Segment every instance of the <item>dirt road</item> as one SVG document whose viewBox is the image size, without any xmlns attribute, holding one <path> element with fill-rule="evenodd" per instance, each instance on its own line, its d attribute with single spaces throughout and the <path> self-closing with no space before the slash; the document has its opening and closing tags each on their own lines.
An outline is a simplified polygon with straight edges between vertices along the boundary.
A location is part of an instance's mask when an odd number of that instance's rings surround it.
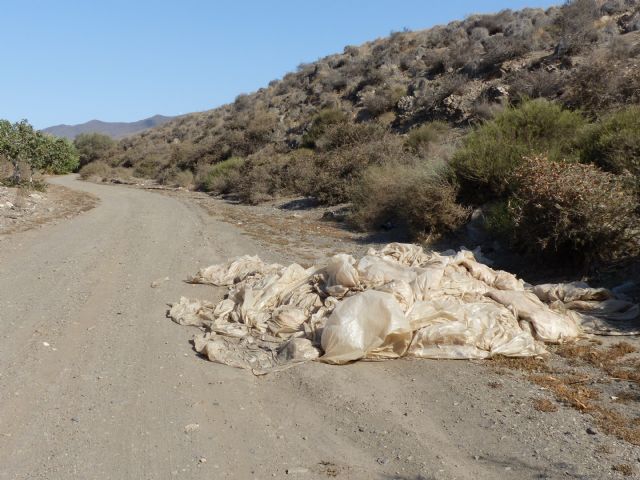
<svg viewBox="0 0 640 480">
<path fill-rule="evenodd" d="M 58 224 L 3 237 L 0 241 L 0 479 L 34 479 L 306 478 L 391 479 L 601 478 L 619 475 L 610 469 L 617 461 L 607 449 L 626 461 L 639 452 L 601 434 L 588 434 L 589 418 L 565 407 L 552 414 L 532 410 L 530 402 L 546 393 L 475 363 L 407 360 L 336 367 L 315 363 L 262 378 L 197 357 L 188 342 L 195 330 L 176 325 L 165 318 L 166 304 L 184 295 L 215 300 L 216 290 L 181 282 L 198 267 L 225 260 L 233 255 L 258 253 L 267 260 L 289 261 L 263 249 L 228 223 L 215 221 L 192 203 L 147 191 L 79 182 L 73 177 L 61 177 L 54 182 L 99 196 L 100 204 L 92 210 Z M 149 284 L 168 275 L 170 279 L 154 289 Z"/>
</svg>

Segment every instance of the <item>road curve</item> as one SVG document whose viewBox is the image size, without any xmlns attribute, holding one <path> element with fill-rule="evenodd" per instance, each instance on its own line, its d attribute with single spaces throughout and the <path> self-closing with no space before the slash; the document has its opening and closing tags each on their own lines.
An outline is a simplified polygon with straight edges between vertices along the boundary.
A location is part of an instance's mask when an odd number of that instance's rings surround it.
<svg viewBox="0 0 640 480">
<path fill-rule="evenodd" d="M 513 478 L 565 478 L 565 470 L 586 474 L 586 459 L 557 452 L 562 441 L 544 436 L 544 428 L 564 428 L 562 422 L 576 423 L 575 417 L 528 425 L 529 420 L 498 421 L 518 414 L 520 386 L 507 378 L 500 393 L 487 387 L 486 368 L 467 362 L 421 362 L 407 360 L 336 367 L 315 363 L 265 377 L 207 362 L 195 355 L 188 342 L 195 330 L 173 324 L 165 316 L 167 304 L 183 295 L 213 299 L 222 292 L 206 287 L 185 284 L 182 280 L 201 266 L 246 253 L 274 258 L 228 224 L 214 220 L 186 201 L 139 189 L 84 183 L 71 176 L 54 179 L 55 183 L 99 196 L 100 202 L 95 209 L 60 223 L 6 237 L 0 243 L 0 479 L 64 479 L 277 478 L 288 476 L 307 478 L 445 478 L 474 479 Z M 166 276 L 170 279 L 154 289 L 149 284 Z"/>
</svg>

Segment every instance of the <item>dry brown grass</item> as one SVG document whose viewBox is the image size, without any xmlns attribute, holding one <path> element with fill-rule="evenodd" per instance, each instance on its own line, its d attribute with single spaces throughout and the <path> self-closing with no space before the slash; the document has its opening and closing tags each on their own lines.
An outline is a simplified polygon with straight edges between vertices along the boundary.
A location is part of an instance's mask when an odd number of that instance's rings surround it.
<svg viewBox="0 0 640 480">
<path fill-rule="evenodd" d="M 533 404 L 533 408 L 538 411 L 543 412 L 555 412 L 558 410 L 558 406 L 554 403 L 547 399 L 534 399 Z"/>
<path fill-rule="evenodd" d="M 608 455 L 612 454 L 614 451 L 611 447 L 611 446 L 604 444 L 600 444 L 602 445 L 597 446 L 594 451 L 597 453 L 601 454 Z"/>
<path fill-rule="evenodd" d="M 563 376 L 541 375 L 531 375 L 527 378 L 533 382 L 548 389 L 558 400 L 584 413 L 588 413 L 595 419 L 598 426 L 605 434 L 611 435 L 635 445 L 640 445 L 640 422 L 631 421 L 628 417 L 598 404 L 599 392 L 592 388 L 585 386 L 584 382 L 589 380 L 589 378 L 567 375 Z"/>
<path fill-rule="evenodd" d="M 577 362 L 582 362 L 600 369 L 604 371 L 609 377 L 619 380 L 624 380 L 640 384 L 640 362 L 636 359 L 624 359 L 627 355 L 637 352 L 637 348 L 627 342 L 619 342 L 604 349 L 598 349 L 594 344 L 569 344 L 560 346 L 556 349 L 556 353 L 575 364 Z"/>
<path fill-rule="evenodd" d="M 625 391 L 627 392 L 621 392 L 616 395 L 617 397 L 617 401 L 623 403 L 637 402 L 640 401 L 640 394 L 633 392 Z"/>
<path fill-rule="evenodd" d="M 558 400 L 583 412 L 589 412 L 593 411 L 594 407 L 591 401 L 599 398 L 599 392 L 586 386 L 583 384 L 586 379 L 577 378 L 574 376 L 530 375 L 527 379 L 551 391 Z"/>
<path fill-rule="evenodd" d="M 550 368 L 547 363 L 546 360 L 539 357 L 509 357 L 497 356 L 492 359 L 492 365 L 499 368 L 502 367 L 514 370 L 518 370 L 531 373 L 535 372 L 542 373 L 550 372 Z"/>
<path fill-rule="evenodd" d="M 592 344 L 588 345 L 582 344 L 568 344 L 562 345 L 556 349 L 556 353 L 564 358 L 571 359 L 578 359 L 597 367 L 603 368 L 615 361 L 619 360 L 626 355 L 638 351 L 635 347 L 627 342 L 619 342 L 605 349 L 599 349 Z"/>
<path fill-rule="evenodd" d="M 602 405 L 600 392 L 591 385 L 595 382 L 609 382 L 611 378 L 625 380 L 640 383 L 639 362 L 636 358 L 625 359 L 626 356 L 638 350 L 628 342 L 619 342 L 605 348 L 598 348 L 600 341 L 583 344 L 569 344 L 560 346 L 555 349 L 556 353 L 573 364 L 595 367 L 604 372 L 603 378 L 572 374 L 561 367 L 553 369 L 547 361 L 530 357 L 520 358 L 497 357 L 493 359 L 493 365 L 501 369 L 517 370 L 523 372 L 528 380 L 546 389 L 560 402 L 593 417 L 597 426 L 603 433 L 614 436 L 631 444 L 640 445 L 640 418 L 631 418 Z M 533 405 L 537 411 L 555 411 L 553 402 L 543 399 L 535 399 Z M 639 396 L 631 392 L 624 392 L 616 396 L 621 402 L 638 401 Z"/>
<path fill-rule="evenodd" d="M 612 470 L 613 470 L 620 473 L 625 476 L 631 476 L 633 473 L 633 469 L 631 465 L 627 464 L 618 464 L 612 466 Z"/>
</svg>

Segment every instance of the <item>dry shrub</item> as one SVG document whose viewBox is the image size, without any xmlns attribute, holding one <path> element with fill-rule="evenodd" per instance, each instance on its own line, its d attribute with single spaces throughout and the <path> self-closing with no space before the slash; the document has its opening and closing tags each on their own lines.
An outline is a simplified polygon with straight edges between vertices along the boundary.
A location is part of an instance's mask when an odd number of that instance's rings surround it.
<svg viewBox="0 0 640 480">
<path fill-rule="evenodd" d="M 170 184 L 177 187 L 188 188 L 194 186 L 194 177 L 193 173 L 189 170 L 181 170 L 176 172 L 170 180 Z"/>
<path fill-rule="evenodd" d="M 27 199 L 29 196 L 29 192 L 28 188 L 24 185 L 19 185 L 16 190 L 14 199 L 12 203 L 16 208 L 21 209 L 27 207 Z"/>
<path fill-rule="evenodd" d="M 393 110 L 396 106 L 398 102 L 406 93 L 406 88 L 401 86 L 397 86 L 395 87 L 387 87 L 376 90 L 365 95 L 362 100 L 363 106 L 372 117 L 377 117 L 386 112 Z"/>
<path fill-rule="evenodd" d="M 374 165 L 382 165 L 393 162 L 404 163 L 407 156 L 404 150 L 402 139 L 398 136 L 387 133 L 380 125 L 356 125 L 354 129 L 346 128 L 341 132 L 331 129 L 328 133 L 332 147 L 327 150 L 321 150 L 314 156 L 313 165 L 312 179 L 309 183 L 309 190 L 305 193 L 318 199 L 320 203 L 333 205 L 350 201 L 354 188 L 358 188 L 362 176 L 367 168 Z M 320 142 L 323 148 L 327 148 L 328 143 Z M 327 140 L 326 136 L 321 140 Z"/>
<path fill-rule="evenodd" d="M 245 161 L 241 158 L 237 157 L 233 157 L 212 165 L 204 164 L 199 165 L 196 172 L 195 183 L 197 188 L 202 190 L 219 194 L 229 193 L 237 184 L 240 178 L 239 170 Z"/>
<path fill-rule="evenodd" d="M 343 111 L 333 108 L 328 108 L 320 111 L 313 119 L 302 139 L 302 144 L 304 147 L 313 148 L 316 146 L 316 141 L 325 134 L 325 133 L 331 126 L 347 124 L 348 117 Z"/>
<path fill-rule="evenodd" d="M 97 179 L 102 180 L 109 176 L 111 172 L 111 167 L 106 163 L 102 161 L 94 161 L 82 167 L 79 172 L 81 178 L 85 180 L 93 178 Z"/>
<path fill-rule="evenodd" d="M 612 466 L 612 470 L 620 473 L 625 476 L 629 476 L 633 475 L 633 469 L 631 465 L 627 464 L 617 464 Z"/>
<path fill-rule="evenodd" d="M 562 71 L 553 70 L 549 71 L 543 68 L 533 70 L 520 70 L 516 72 L 510 80 L 509 92 L 512 97 L 517 98 L 543 98 L 552 99 L 556 98 L 562 93 L 566 80 Z"/>
<path fill-rule="evenodd" d="M 588 59 L 573 71 L 567 83 L 567 88 L 563 98 L 566 103 L 573 107 L 582 109 L 588 112 L 593 116 L 598 116 L 609 110 L 640 102 L 640 70 L 636 59 L 622 60 L 612 59 L 608 52 L 596 51 Z"/>
<path fill-rule="evenodd" d="M 280 195 L 308 195 L 317 182 L 314 164 L 314 155 L 312 151 L 307 149 L 300 149 L 284 154 L 280 153 L 268 148 L 247 158 L 236 171 L 235 183 L 231 189 L 241 201 L 252 204 L 256 204 Z"/>
<path fill-rule="evenodd" d="M 420 238 L 426 236 L 436 236 L 450 232 L 460 227 L 468 215 L 468 210 L 456 203 L 457 188 L 449 182 L 443 166 L 439 164 L 415 164 L 403 165 L 394 163 L 367 168 L 360 183 L 354 188 L 352 221 L 361 228 L 377 229 L 390 222 L 407 228 L 412 238 Z"/>
<path fill-rule="evenodd" d="M 427 123 L 411 130 L 408 135 L 405 144 L 408 150 L 415 153 L 425 153 L 429 151 L 430 146 L 436 142 L 446 133 L 449 128 L 446 123 L 438 121 Z"/>
<path fill-rule="evenodd" d="M 533 408 L 538 411 L 550 413 L 551 412 L 555 412 L 558 410 L 558 406 L 554 403 L 547 399 L 533 399 Z"/>
<path fill-rule="evenodd" d="M 568 0 L 562 8 L 559 16 L 556 21 L 558 26 L 560 27 L 562 40 L 558 53 L 567 54 L 574 54 L 578 53 L 591 43 L 598 39 L 598 34 L 595 22 L 600 16 L 597 0 Z"/>
<path fill-rule="evenodd" d="M 326 152 L 341 149 L 352 146 L 362 146 L 374 141 L 379 141 L 381 137 L 388 135 L 384 127 L 377 123 L 364 123 L 360 124 L 346 123 L 333 123 L 328 125 L 323 133 L 315 142 L 316 148 L 320 151 Z"/>
<path fill-rule="evenodd" d="M 614 259 L 631 257 L 640 252 L 638 229 L 640 221 L 636 213 L 637 200 L 629 178 L 604 172 L 594 166 L 550 161 L 542 156 L 526 158 L 523 164 L 518 167 L 511 178 L 514 185 L 514 198 L 509 207 L 514 227 L 513 237 L 516 246 L 529 253 L 545 253 L 561 259 L 587 265 L 597 261 L 609 261 Z"/>
</svg>

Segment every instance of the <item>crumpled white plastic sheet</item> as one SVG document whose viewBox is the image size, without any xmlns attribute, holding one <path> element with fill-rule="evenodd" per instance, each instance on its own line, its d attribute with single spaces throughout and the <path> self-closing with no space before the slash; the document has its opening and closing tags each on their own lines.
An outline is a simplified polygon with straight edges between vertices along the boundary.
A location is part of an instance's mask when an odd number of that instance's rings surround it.
<svg viewBox="0 0 640 480">
<path fill-rule="evenodd" d="M 194 339 L 195 349 L 210 360 L 262 374 L 312 360 L 335 364 L 342 364 L 362 359 L 375 360 L 405 357 L 463 359 L 483 359 L 498 355 L 518 357 L 542 355 L 546 352 L 544 344 L 572 341 L 584 333 L 617 334 L 639 334 L 640 307 L 603 289 L 592 289 L 583 283 L 528 285 L 508 272 L 495 270 L 477 260 L 481 253 L 465 250 L 440 253 L 424 250 L 417 245 L 392 243 L 378 250 L 371 249 L 360 260 L 345 254 L 335 255 L 322 264 L 306 269 L 297 264 L 286 266 L 265 263 L 255 256 L 245 256 L 200 270 L 190 281 L 228 287 L 228 295 L 218 303 L 183 298 L 172 306 L 169 315 L 177 324 L 199 326 L 205 332 Z"/>
</svg>

